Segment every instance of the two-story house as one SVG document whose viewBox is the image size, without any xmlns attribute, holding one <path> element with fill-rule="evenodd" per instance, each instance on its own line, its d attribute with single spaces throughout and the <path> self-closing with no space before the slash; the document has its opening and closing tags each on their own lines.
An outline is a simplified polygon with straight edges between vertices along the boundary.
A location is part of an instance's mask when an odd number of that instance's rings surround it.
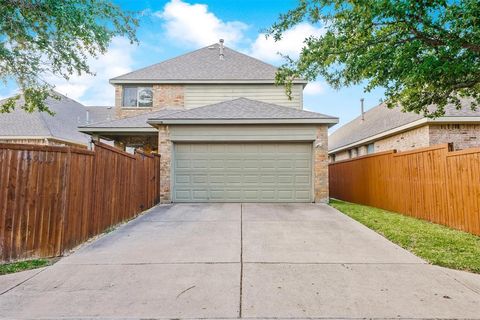
<svg viewBox="0 0 480 320">
<path fill-rule="evenodd" d="M 300 79 L 294 81 L 291 99 L 287 96 L 283 87 L 275 85 L 275 67 L 226 47 L 221 42 L 157 64 L 111 79 L 110 83 L 115 86 L 115 107 L 116 119 L 81 127 L 80 130 L 97 138 L 113 139 L 118 147 L 142 147 L 147 150 L 157 151 L 161 156 L 161 198 L 163 202 L 321 202 L 328 200 L 327 137 L 328 128 L 338 122 L 338 118 L 303 110 L 303 89 L 307 82 Z"/>
</svg>

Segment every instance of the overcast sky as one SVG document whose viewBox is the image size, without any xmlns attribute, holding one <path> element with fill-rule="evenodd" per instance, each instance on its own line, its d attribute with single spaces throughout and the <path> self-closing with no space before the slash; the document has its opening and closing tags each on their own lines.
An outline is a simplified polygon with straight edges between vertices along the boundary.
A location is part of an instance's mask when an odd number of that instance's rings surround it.
<svg viewBox="0 0 480 320">
<path fill-rule="evenodd" d="M 124 1 L 116 0 L 122 8 L 142 12 L 138 31 L 139 45 L 131 45 L 123 38 L 115 38 L 107 54 L 96 60 L 92 59 L 91 64 L 97 76 L 73 77 L 69 82 L 59 79 L 49 79 L 55 84 L 58 91 L 87 105 L 114 105 L 113 87 L 108 83 L 108 79 L 139 68 L 147 66 L 178 55 L 217 42 L 219 38 L 225 39 L 225 45 L 275 65 L 281 65 L 283 60 L 277 53 L 287 54 L 295 58 L 302 47 L 303 40 L 310 35 L 318 35 L 322 33 L 322 27 L 304 23 L 288 31 L 280 42 L 275 43 L 272 38 L 266 39 L 262 31 L 269 27 L 277 19 L 279 14 L 295 6 L 296 1 L 288 0 L 277 1 L 273 0 L 216 0 Z M 304 93 L 304 105 L 306 109 L 340 117 L 341 124 L 358 117 L 360 110 L 360 98 L 364 96 L 366 109 L 378 104 L 383 95 L 382 89 L 366 94 L 361 85 L 335 91 L 320 79 L 306 86 Z M 0 97 L 6 97 L 16 91 L 13 83 L 0 87 Z"/>
</svg>

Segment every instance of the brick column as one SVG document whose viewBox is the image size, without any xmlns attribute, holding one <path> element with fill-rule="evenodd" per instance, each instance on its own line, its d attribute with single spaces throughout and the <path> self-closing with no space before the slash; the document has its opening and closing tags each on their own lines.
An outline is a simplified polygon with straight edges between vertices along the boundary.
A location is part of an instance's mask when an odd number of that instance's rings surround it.
<svg viewBox="0 0 480 320">
<path fill-rule="evenodd" d="M 158 128 L 159 135 L 158 146 L 158 152 L 161 156 L 160 167 L 160 203 L 169 203 L 172 201 L 171 196 L 171 176 L 170 178 L 172 161 L 173 144 L 170 139 L 169 129 L 168 125 L 159 125 Z"/>
<path fill-rule="evenodd" d="M 314 142 L 314 199 L 315 203 L 324 203 L 328 202 L 329 198 L 328 179 L 328 128 L 325 124 L 317 128 L 316 133 L 316 139 Z"/>
<path fill-rule="evenodd" d="M 122 114 L 123 93 L 123 89 L 121 85 L 114 85 L 115 91 L 115 118 L 121 118 Z"/>
</svg>

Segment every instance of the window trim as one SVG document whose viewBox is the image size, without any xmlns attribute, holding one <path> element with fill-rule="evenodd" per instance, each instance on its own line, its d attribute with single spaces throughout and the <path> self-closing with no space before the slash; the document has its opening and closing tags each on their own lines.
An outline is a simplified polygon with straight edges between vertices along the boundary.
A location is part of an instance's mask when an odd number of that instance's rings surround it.
<svg viewBox="0 0 480 320">
<path fill-rule="evenodd" d="M 121 105 L 122 109 L 141 109 L 152 108 L 153 106 L 153 86 L 143 85 L 123 85 L 122 88 L 122 101 Z M 139 94 L 141 89 L 150 89 L 152 93 L 152 102 L 150 106 L 140 106 L 139 103 Z M 125 96 L 126 88 L 135 88 L 136 90 L 136 106 L 131 106 L 125 105 Z"/>
</svg>

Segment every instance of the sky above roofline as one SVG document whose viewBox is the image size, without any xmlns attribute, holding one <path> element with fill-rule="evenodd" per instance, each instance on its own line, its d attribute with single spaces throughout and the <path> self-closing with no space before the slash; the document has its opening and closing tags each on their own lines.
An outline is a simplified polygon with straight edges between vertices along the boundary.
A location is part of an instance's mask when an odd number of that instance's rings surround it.
<svg viewBox="0 0 480 320">
<path fill-rule="evenodd" d="M 139 45 L 130 45 L 125 38 L 115 38 L 106 54 L 90 61 L 96 76 L 72 77 L 69 82 L 51 76 L 49 80 L 56 85 L 56 90 L 69 97 L 87 105 L 114 105 L 114 90 L 108 80 L 131 71 L 145 67 L 216 42 L 223 37 L 227 46 L 276 66 L 281 65 L 284 61 L 279 53 L 293 57 L 297 57 L 306 36 L 313 35 L 320 35 L 324 32 L 321 26 L 303 23 L 286 32 L 282 40 L 276 43 L 270 38 L 266 38 L 263 31 L 274 23 L 280 13 L 284 13 L 295 6 L 297 2 L 293 0 L 272 1 L 260 0 L 244 0 L 240 1 L 220 0 L 201 0 L 139 1 L 113 0 L 124 9 L 140 12 L 140 26 L 138 30 Z M 383 90 L 379 89 L 365 94 L 362 85 L 342 89 L 337 91 L 328 86 L 323 80 L 321 79 L 307 85 L 304 91 L 304 109 L 340 117 L 340 124 L 335 126 L 333 130 L 358 116 L 360 109 L 360 98 L 365 98 L 365 104 L 367 109 L 378 104 L 383 95 Z M 11 95 L 17 90 L 13 82 L 0 86 L 0 99 Z"/>
</svg>

